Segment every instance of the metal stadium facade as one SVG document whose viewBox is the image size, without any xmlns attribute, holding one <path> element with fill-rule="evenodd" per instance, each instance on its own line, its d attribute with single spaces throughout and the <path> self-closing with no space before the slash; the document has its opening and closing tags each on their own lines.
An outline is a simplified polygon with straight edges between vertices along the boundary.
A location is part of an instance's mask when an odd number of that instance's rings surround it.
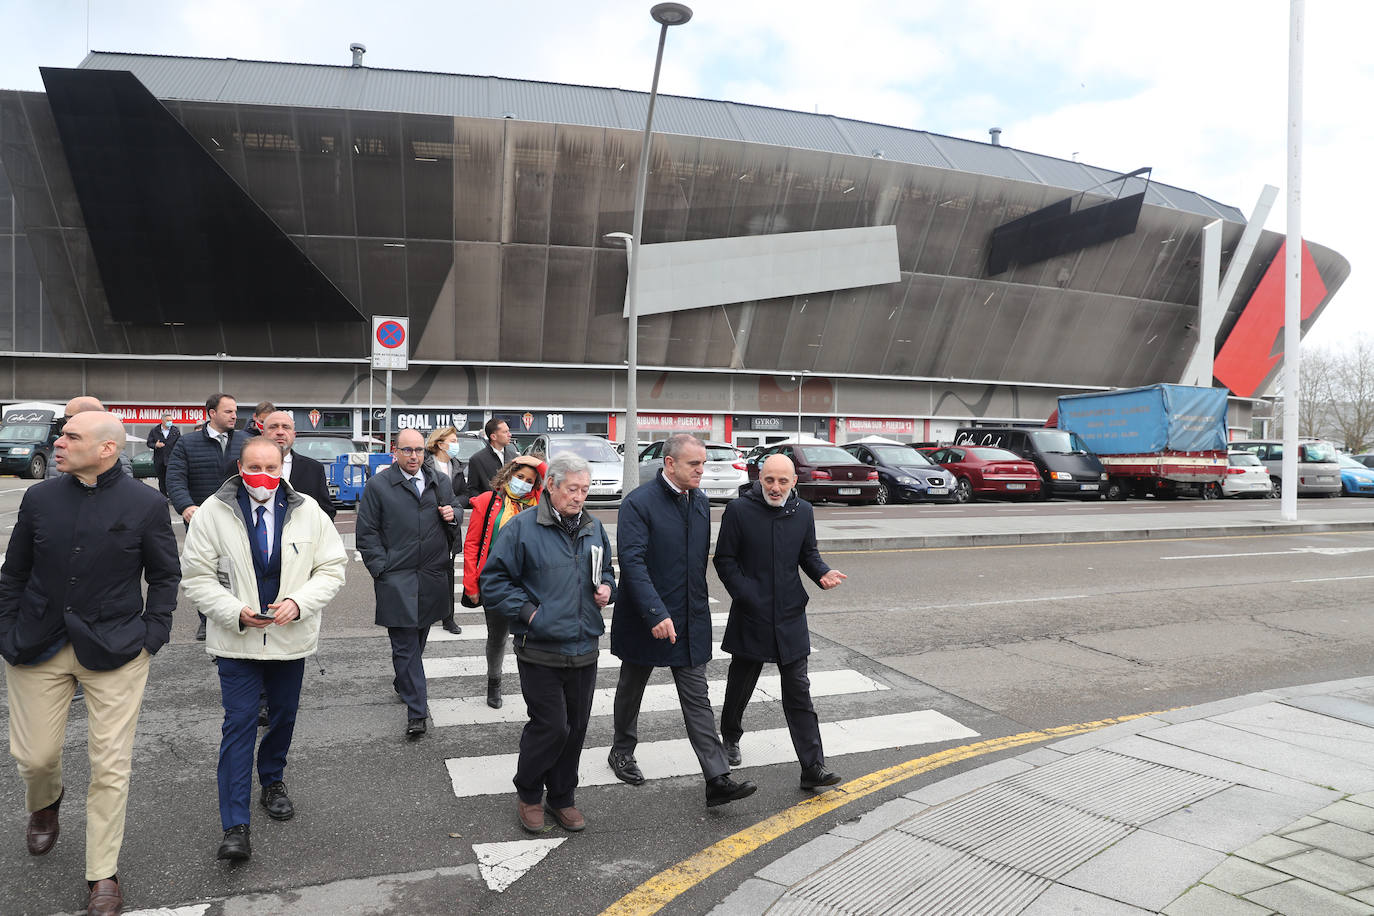
<svg viewBox="0 0 1374 916">
<path fill-rule="evenodd" d="M 318 412 L 363 434 L 371 428 L 382 390 L 369 365 L 371 315 L 409 317 L 411 367 L 396 377 L 396 424 L 426 428 L 447 417 L 475 429 L 491 414 L 511 418 L 514 430 L 615 433 L 624 396 L 626 251 L 605 238 L 630 229 L 646 93 L 500 78 L 332 66 L 92 52 L 77 69 L 44 69 L 45 93 L 0 90 L 0 401 L 55 399 L 91 392 L 136 420 L 161 407 L 192 409 L 214 390 Z M 829 116 L 665 95 L 655 114 L 643 245 L 892 226 L 896 241 L 896 281 L 670 311 L 640 318 L 638 406 L 645 438 L 683 427 L 746 445 L 801 430 L 843 442 L 876 431 L 902 439 L 936 439 L 967 421 L 1043 421 L 1060 393 L 1177 381 L 1198 340 L 1199 238 L 1206 223 L 1223 220 L 1223 250 L 1235 250 L 1244 214 L 1190 190 L 1012 148 Z M 1273 333 L 1258 316 L 1282 237 L 1263 233 L 1214 344 L 1272 358 Z M 1313 278 L 1304 313 L 1313 319 L 1350 273 L 1346 258 L 1313 242 L 1304 245 Z M 1248 402 L 1235 399 L 1230 426 L 1248 431 Z"/>
</svg>

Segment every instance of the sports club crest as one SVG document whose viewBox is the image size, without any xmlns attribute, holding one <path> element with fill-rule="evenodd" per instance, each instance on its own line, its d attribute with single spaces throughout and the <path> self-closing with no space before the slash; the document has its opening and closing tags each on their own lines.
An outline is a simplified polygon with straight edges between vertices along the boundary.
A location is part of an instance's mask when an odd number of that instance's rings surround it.
<svg viewBox="0 0 1374 916">
<path fill-rule="evenodd" d="M 320 411 L 317 409 L 313 409 L 308 413 L 308 418 L 311 424 L 312 428 L 317 428 L 321 415 Z"/>
<path fill-rule="evenodd" d="M 532 428 L 534 417 L 530 412 L 527 412 L 522 415 L 521 420 L 525 430 L 528 431 Z"/>
</svg>

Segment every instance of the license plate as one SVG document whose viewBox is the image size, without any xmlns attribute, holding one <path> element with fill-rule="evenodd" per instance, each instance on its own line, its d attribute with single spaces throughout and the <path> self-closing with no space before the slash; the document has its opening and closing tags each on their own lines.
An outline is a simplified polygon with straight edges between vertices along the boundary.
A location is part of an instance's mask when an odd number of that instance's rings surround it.
<svg viewBox="0 0 1374 916">
<path fill-rule="evenodd" d="M 843 487 L 838 489 L 838 495 L 843 496 L 849 496 L 858 495 L 862 492 L 859 488 L 849 487 Z"/>
<path fill-rule="evenodd" d="M 339 486 L 330 485 L 328 488 L 330 497 L 337 497 L 339 492 Z"/>
<path fill-rule="evenodd" d="M 1023 483 L 1008 483 L 1005 487 L 1009 490 L 1020 490 L 1025 489 L 1026 485 Z"/>
<path fill-rule="evenodd" d="M 1098 489 L 1099 485 L 1095 483 L 1090 484 L 1080 484 L 1080 490 L 1087 491 L 1094 491 Z"/>
<path fill-rule="evenodd" d="M 707 490 L 708 496 L 719 497 L 726 497 L 732 495 L 734 491 L 729 488 L 711 488 Z"/>
<path fill-rule="evenodd" d="M 929 495 L 948 495 L 948 488 L 942 487 L 933 487 L 928 490 Z"/>
<path fill-rule="evenodd" d="M 598 487 L 591 487 L 589 491 L 589 495 L 605 496 L 614 495 L 616 489 L 612 486 L 602 486 Z"/>
<path fill-rule="evenodd" d="M 1322 483 L 1329 483 L 1334 482 L 1335 478 L 1332 476 L 1319 476 L 1318 481 Z"/>
</svg>

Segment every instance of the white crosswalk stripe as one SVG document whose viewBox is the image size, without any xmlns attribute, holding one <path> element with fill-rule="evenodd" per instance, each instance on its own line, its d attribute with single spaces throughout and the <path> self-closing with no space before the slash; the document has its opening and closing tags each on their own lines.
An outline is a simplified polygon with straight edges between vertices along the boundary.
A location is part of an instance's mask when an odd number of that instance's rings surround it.
<svg viewBox="0 0 1374 916">
<path fill-rule="evenodd" d="M 821 723 L 821 733 L 828 761 L 850 754 L 973 737 L 978 733 L 935 710 L 920 711 Z M 513 793 L 511 779 L 516 770 L 517 754 L 451 758 L 446 763 L 456 797 L 463 797 Z M 641 742 L 636 749 L 636 758 L 647 779 L 700 775 L 699 765 L 686 738 L 665 741 Z M 744 768 L 786 763 L 797 764 L 787 728 L 745 733 L 740 743 Z M 608 747 L 584 748 L 579 775 L 579 787 L 622 785 L 607 765 Z"/>
<path fill-rule="evenodd" d="M 485 656 L 459 656 L 428 658 L 423 659 L 424 670 L 427 679 L 455 677 L 485 676 L 487 670 Z M 609 649 L 601 649 L 597 665 L 600 670 L 620 668 L 621 660 L 612 654 Z M 516 673 L 518 669 L 512 652 L 507 651 L 504 657 L 502 671 L 507 674 Z M 721 651 L 720 643 L 715 643 L 712 648 L 713 656 L 718 656 Z"/>
<path fill-rule="evenodd" d="M 493 709 L 486 704 L 485 695 L 447 699 L 430 699 L 429 704 L 433 724 L 438 727 L 526 721 L 526 711 L 515 684 L 516 692 L 507 696 L 503 708 Z M 811 693 L 813 697 L 844 695 L 887 690 L 891 688 L 860 673 L 847 669 L 811 672 Z M 679 709 L 679 704 L 675 684 L 647 685 L 641 705 L 641 713 Z M 777 675 L 760 677 L 751 704 L 781 701 L 781 678 Z M 591 716 L 612 716 L 615 687 L 608 687 L 595 690 Z M 710 680 L 708 686 L 712 705 L 719 708 L 724 701 L 725 680 Z"/>
<path fill-rule="evenodd" d="M 462 634 L 452 634 L 437 626 L 431 629 L 428 639 L 429 643 L 474 640 L 485 640 L 487 635 L 487 626 L 483 624 L 474 624 L 462 623 Z M 713 627 L 724 627 L 728 621 L 728 612 L 712 613 L 711 618 Z M 609 628 L 609 616 L 607 619 Z"/>
</svg>

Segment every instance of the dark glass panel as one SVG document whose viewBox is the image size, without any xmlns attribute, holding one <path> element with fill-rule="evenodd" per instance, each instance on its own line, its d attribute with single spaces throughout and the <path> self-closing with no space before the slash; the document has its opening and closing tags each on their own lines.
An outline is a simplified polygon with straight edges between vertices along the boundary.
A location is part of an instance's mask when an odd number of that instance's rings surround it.
<svg viewBox="0 0 1374 916">
<path fill-rule="evenodd" d="M 543 346 L 542 357 L 545 362 L 583 362 L 586 357 L 586 332 L 589 319 L 591 289 L 593 250 L 588 248 L 550 247 L 548 257 L 546 288 L 542 334 Z"/>
<path fill-rule="evenodd" d="M 360 285 L 357 240 L 351 237 L 339 238 L 308 237 L 294 240 L 302 244 L 309 259 L 324 276 L 334 284 L 361 314 L 363 298 Z"/>
<path fill-rule="evenodd" d="M 246 169 L 249 195 L 286 234 L 296 235 L 304 232 L 300 183 L 297 162 L 298 142 L 290 109 L 273 108 L 269 109 L 240 106 L 238 141 L 243 150 Z"/>
<path fill-rule="evenodd" d="M 349 120 L 349 148 L 352 156 L 357 234 L 366 237 L 401 239 L 404 235 L 404 222 L 401 156 L 403 151 L 399 115 L 352 113 Z"/>
<path fill-rule="evenodd" d="M 454 294 L 451 284 L 445 289 L 454 269 L 453 243 L 449 242 L 412 242 L 407 243 L 406 253 L 408 297 L 412 354 L 416 352 L 416 343 L 424 338 L 429 321 L 437 312 L 448 318 L 450 326 L 454 303 Z M 454 346 L 450 335 L 440 335 L 447 338 L 438 355 L 428 358 L 453 359 Z"/>
<path fill-rule="evenodd" d="M 269 357 L 275 355 L 306 356 L 315 354 L 315 347 L 312 334 L 308 349 L 304 350 L 289 348 L 276 343 L 278 339 L 287 336 L 287 325 L 280 322 L 263 322 L 259 321 L 243 322 L 227 320 L 222 325 L 225 352 L 234 357 L 250 356 L 259 357 Z M 255 403 L 263 398 L 243 393 L 244 402 Z M 246 404 L 243 413 L 248 413 L 250 409 Z"/>
<path fill-rule="evenodd" d="M 346 119 L 343 112 L 300 111 L 296 115 L 300 149 L 299 153 L 306 232 L 311 235 L 353 236 L 355 232 L 351 147 L 347 143 Z"/>
<path fill-rule="evenodd" d="M 93 328 L 96 352 L 118 353 L 139 351 L 133 349 L 128 336 L 129 325 L 115 322 L 111 315 L 100 276 L 98 266 L 87 232 L 83 229 L 63 230 L 65 249 L 70 264 L 71 275 L 75 283 L 73 305 L 80 303 Z"/>
<path fill-rule="evenodd" d="M 44 96 L 34 93 L 26 93 L 21 96 L 35 150 L 40 160 L 45 166 L 41 179 L 45 184 L 45 191 L 56 204 L 59 224 L 64 227 L 79 227 L 85 225 L 80 203 L 71 182 L 71 176 L 68 170 L 62 166 L 64 155 L 62 143 L 48 100 Z"/>
<path fill-rule="evenodd" d="M 541 342 L 545 295 L 545 278 L 549 249 L 544 246 L 502 245 L 501 296 L 499 360 L 539 361 L 542 349 Z"/>
<path fill-rule="evenodd" d="M 454 198 L 455 236 L 458 241 L 499 241 L 501 236 L 502 168 L 505 121 L 457 119 L 455 123 L 455 175 Z"/>
<path fill-rule="evenodd" d="M 607 171 L 603 147 L 604 129 L 559 125 L 556 134 L 557 154 L 551 203 L 550 244 L 590 247 L 598 244 L 596 234 L 601 183 Z"/>
<path fill-rule="evenodd" d="M 14 295 L 15 277 L 15 247 L 22 242 L 22 237 L 17 239 L 11 235 L 0 235 L 0 350 L 14 350 L 15 299 Z"/>
<path fill-rule="evenodd" d="M 459 243 L 454 246 L 456 358 L 483 361 L 495 359 L 499 351 L 501 322 L 501 290 L 500 285 L 501 247 L 495 244 Z"/>
<path fill-rule="evenodd" d="M 601 241 L 607 233 L 616 232 L 632 233 L 636 174 L 643 136 L 626 131 L 606 130 L 603 146 L 606 164 L 606 170 L 601 181 L 600 198 L 596 238 Z"/>
<path fill-rule="evenodd" d="M 407 316 L 407 306 L 405 256 L 405 244 L 371 239 L 359 239 L 358 244 L 359 254 L 363 312 L 367 315 Z"/>
<path fill-rule="evenodd" d="M 33 263 L 42 284 L 43 310 L 39 317 L 44 321 L 46 329 L 45 343 L 51 342 L 54 332 L 58 332 L 67 349 L 88 352 L 100 352 L 102 348 L 95 341 L 91 326 L 77 290 L 71 264 L 61 230 L 53 228 L 34 228 L 27 234 L 28 246 L 32 254 Z"/>
<path fill-rule="evenodd" d="M 547 244 L 549 240 L 549 227 L 555 153 L 554 137 L 555 129 L 553 125 L 524 123 L 507 121 L 507 154 L 513 157 L 513 198 L 506 203 L 514 208 L 510 240 L 518 243 Z"/>
<path fill-rule="evenodd" d="M 455 146 L 453 118 L 406 114 L 402 116 L 404 147 L 402 155 L 405 190 L 405 224 L 407 238 L 450 241 L 454 238 L 454 164 Z"/>
<path fill-rule="evenodd" d="M 0 156 L 7 172 L 15 200 L 17 222 L 22 225 L 35 226 L 56 226 L 57 221 L 43 173 L 31 136 L 21 101 L 22 93 L 0 93 Z"/>
</svg>

